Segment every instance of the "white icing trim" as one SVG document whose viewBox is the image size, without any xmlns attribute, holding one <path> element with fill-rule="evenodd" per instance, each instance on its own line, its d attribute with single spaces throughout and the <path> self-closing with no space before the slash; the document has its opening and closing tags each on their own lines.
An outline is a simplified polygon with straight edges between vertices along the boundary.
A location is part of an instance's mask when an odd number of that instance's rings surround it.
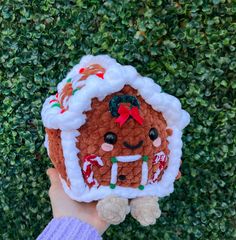
<svg viewBox="0 0 236 240">
<path fill-rule="evenodd" d="M 112 165 L 111 172 L 111 178 L 110 183 L 112 184 L 116 184 L 117 180 L 118 165 L 117 163 L 113 163 Z"/>
<path fill-rule="evenodd" d="M 48 128 L 63 130 L 61 134 L 63 151 L 68 177 L 71 182 L 71 189 L 68 188 L 64 180 L 62 180 L 63 186 L 68 195 L 74 200 L 89 202 L 95 200 L 101 199 L 111 194 L 116 194 L 122 197 L 131 198 L 150 195 L 161 197 L 169 195 L 174 189 L 173 184 L 178 173 L 180 163 L 182 142 L 181 138 L 182 134 L 182 129 L 190 122 L 190 116 L 186 111 L 182 110 L 180 101 L 176 98 L 166 93 L 161 92 L 161 88 L 150 78 L 140 76 L 132 66 L 123 66 L 119 64 L 113 59 L 105 55 L 93 56 L 89 55 L 82 58 L 80 62 L 71 70 L 63 81 L 58 84 L 59 96 L 68 78 L 72 78 L 72 86 L 77 86 L 81 83 L 77 81 L 80 78 L 79 69 L 94 63 L 101 64 L 106 70 L 103 80 L 96 76 L 92 76 L 88 77 L 83 88 L 79 90 L 72 96 L 71 96 L 66 104 L 69 106 L 69 110 L 61 114 L 60 108 L 56 107 L 52 108 L 49 102 L 56 97 L 51 95 L 45 102 L 41 113 L 44 126 Z M 86 121 L 85 111 L 91 110 L 91 100 L 96 97 L 101 101 L 108 95 L 120 91 L 126 83 L 135 89 L 137 89 L 141 96 L 147 103 L 151 105 L 154 110 L 162 112 L 163 116 L 167 123 L 167 128 L 171 128 L 173 132 L 172 136 L 168 137 L 170 153 L 169 156 L 169 164 L 162 177 L 161 181 L 151 184 L 146 185 L 144 190 L 116 186 L 116 188 L 111 190 L 109 186 L 92 187 L 90 190 L 85 184 L 82 175 L 77 156 L 78 150 L 76 147 L 76 137 L 79 133 L 74 129 L 79 129 Z"/>
<path fill-rule="evenodd" d="M 142 165 L 142 176 L 140 185 L 146 185 L 148 178 L 148 166 L 147 162 L 143 162 Z"/>
<path fill-rule="evenodd" d="M 47 150 L 47 154 L 49 155 L 49 146 L 48 135 L 46 132 L 45 137 L 44 146 Z"/>
<path fill-rule="evenodd" d="M 118 156 L 116 157 L 117 161 L 122 162 L 132 162 L 137 160 L 141 158 L 141 155 L 130 155 L 128 156 Z"/>
<path fill-rule="evenodd" d="M 65 161 L 66 172 L 71 184 L 70 189 L 75 195 L 76 196 L 83 193 L 86 187 L 85 182 L 80 180 L 83 179 L 83 178 L 80 166 L 79 165 L 79 159 L 77 155 L 79 151 L 76 147 L 76 137 L 79 136 L 79 132 L 76 130 L 72 131 L 61 131 L 61 142 L 63 150 L 63 154 Z"/>
</svg>

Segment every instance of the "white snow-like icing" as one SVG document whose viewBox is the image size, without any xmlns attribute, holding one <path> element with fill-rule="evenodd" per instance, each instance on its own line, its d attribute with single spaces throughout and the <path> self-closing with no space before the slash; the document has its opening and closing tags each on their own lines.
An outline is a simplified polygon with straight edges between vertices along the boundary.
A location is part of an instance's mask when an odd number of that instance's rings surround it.
<svg viewBox="0 0 236 240">
<path fill-rule="evenodd" d="M 46 133 L 45 135 L 44 146 L 47 150 L 47 154 L 49 155 L 49 147 L 48 134 Z"/>
<path fill-rule="evenodd" d="M 113 163 L 112 165 L 111 172 L 111 177 L 110 182 L 111 184 L 115 184 L 117 181 L 117 176 L 118 168 L 118 164 L 117 163 Z"/>
<path fill-rule="evenodd" d="M 146 185 L 148 178 L 148 166 L 147 162 L 143 162 L 142 165 L 142 176 L 140 185 Z"/>
<path fill-rule="evenodd" d="M 76 148 L 76 137 L 78 137 L 80 133 L 76 130 L 72 130 L 70 131 L 61 131 L 61 142 L 63 150 L 63 154 L 65 161 L 66 172 L 71 184 L 70 189 L 75 195 L 75 196 L 80 193 L 81 193 L 81 190 L 84 191 L 86 187 L 86 184 L 80 179 L 83 179 L 82 173 L 79 164 L 79 159 L 78 157 L 79 149 Z"/>
<path fill-rule="evenodd" d="M 122 162 L 130 162 L 135 161 L 141 158 L 141 155 L 132 155 L 128 156 L 116 156 L 117 161 Z"/>
<path fill-rule="evenodd" d="M 181 138 L 183 128 L 190 122 L 190 117 L 188 113 L 182 109 L 180 101 L 175 97 L 161 91 L 161 87 L 150 78 L 140 76 L 134 67 L 130 66 L 122 66 L 113 59 L 106 55 L 93 56 L 89 55 L 83 57 L 79 64 L 75 65 L 71 71 L 67 74 L 66 78 L 59 83 L 57 87 L 59 96 L 70 77 L 73 89 L 79 86 L 84 86 L 76 92 L 64 103 L 70 108 L 62 114 L 60 108 L 56 107 L 52 107 L 50 101 L 55 99 L 55 95 L 46 99 L 41 113 L 44 126 L 49 128 L 62 130 L 61 135 L 63 152 L 65 160 L 67 174 L 71 184 L 70 188 L 66 185 L 65 181 L 61 179 L 65 192 L 74 200 L 89 202 L 95 200 L 101 199 L 111 194 L 116 194 L 122 197 L 131 198 L 148 195 L 162 197 L 166 196 L 173 192 L 174 188 L 174 182 L 179 170 L 180 164 L 182 142 Z M 76 147 L 76 138 L 79 134 L 77 130 L 86 123 L 86 116 L 84 112 L 91 110 L 91 100 L 96 97 L 101 101 L 108 95 L 120 91 L 126 84 L 136 89 L 144 100 L 151 105 L 154 110 L 162 112 L 163 116 L 167 123 L 167 127 L 173 130 L 173 135 L 168 137 L 170 153 L 169 156 L 169 164 L 162 177 L 161 181 L 151 184 L 146 185 L 144 190 L 133 188 L 116 186 L 113 190 L 108 186 L 93 187 L 89 189 L 84 181 L 79 164 L 80 160 L 77 155 L 79 151 Z M 106 69 L 103 80 L 96 75 L 92 75 L 83 81 L 78 81 L 80 78 L 79 69 L 87 67 L 92 64 L 98 64 Z"/>
</svg>

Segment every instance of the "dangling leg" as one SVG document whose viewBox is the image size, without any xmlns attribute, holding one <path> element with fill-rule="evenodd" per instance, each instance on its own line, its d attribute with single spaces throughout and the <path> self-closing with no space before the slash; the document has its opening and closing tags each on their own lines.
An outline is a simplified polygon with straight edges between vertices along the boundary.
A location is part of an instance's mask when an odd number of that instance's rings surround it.
<svg viewBox="0 0 236 240">
<path fill-rule="evenodd" d="M 139 197 L 131 200 L 130 205 L 131 214 L 136 220 L 140 222 L 141 225 L 146 226 L 151 225 L 156 223 L 156 219 L 160 217 L 161 213 L 158 202 L 158 197 L 146 196 L 148 197 Z"/>
<path fill-rule="evenodd" d="M 112 195 L 98 201 L 96 208 L 99 216 L 100 217 L 107 222 L 111 224 L 118 224 L 124 221 L 124 220 L 126 216 L 130 211 L 130 208 L 128 204 L 128 199 Z"/>
</svg>

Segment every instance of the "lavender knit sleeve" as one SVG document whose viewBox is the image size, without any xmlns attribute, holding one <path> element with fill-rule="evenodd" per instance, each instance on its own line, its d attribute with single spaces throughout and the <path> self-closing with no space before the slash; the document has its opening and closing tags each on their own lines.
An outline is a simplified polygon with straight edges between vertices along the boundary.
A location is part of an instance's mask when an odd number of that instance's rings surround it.
<svg viewBox="0 0 236 240">
<path fill-rule="evenodd" d="M 48 224 L 41 234 L 38 236 L 37 240 L 62 240 L 60 239 L 67 240 L 100 240 L 102 239 L 98 232 L 93 226 L 78 219 L 73 217 L 62 217 L 60 218 L 53 218 Z"/>
</svg>

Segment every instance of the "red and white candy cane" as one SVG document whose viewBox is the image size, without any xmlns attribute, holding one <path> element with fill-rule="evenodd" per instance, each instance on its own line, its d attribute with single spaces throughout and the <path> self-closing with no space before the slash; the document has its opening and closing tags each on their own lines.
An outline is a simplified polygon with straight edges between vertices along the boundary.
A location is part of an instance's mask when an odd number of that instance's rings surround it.
<svg viewBox="0 0 236 240">
<path fill-rule="evenodd" d="M 92 166 L 103 166 L 103 164 L 102 159 L 98 156 L 91 154 L 93 155 L 87 155 L 84 159 L 83 170 L 82 168 L 83 175 L 89 186 L 90 187 L 97 186 L 99 185 L 97 181 L 94 177 L 94 172 L 93 174 Z"/>
<path fill-rule="evenodd" d="M 157 170 L 154 174 L 152 180 L 149 182 L 153 183 L 156 182 L 160 173 L 165 167 L 168 159 L 166 154 L 162 151 L 156 154 L 155 155 L 155 156 L 152 163 L 154 164 L 152 165 L 158 164 L 159 162 L 159 166 Z"/>
</svg>

